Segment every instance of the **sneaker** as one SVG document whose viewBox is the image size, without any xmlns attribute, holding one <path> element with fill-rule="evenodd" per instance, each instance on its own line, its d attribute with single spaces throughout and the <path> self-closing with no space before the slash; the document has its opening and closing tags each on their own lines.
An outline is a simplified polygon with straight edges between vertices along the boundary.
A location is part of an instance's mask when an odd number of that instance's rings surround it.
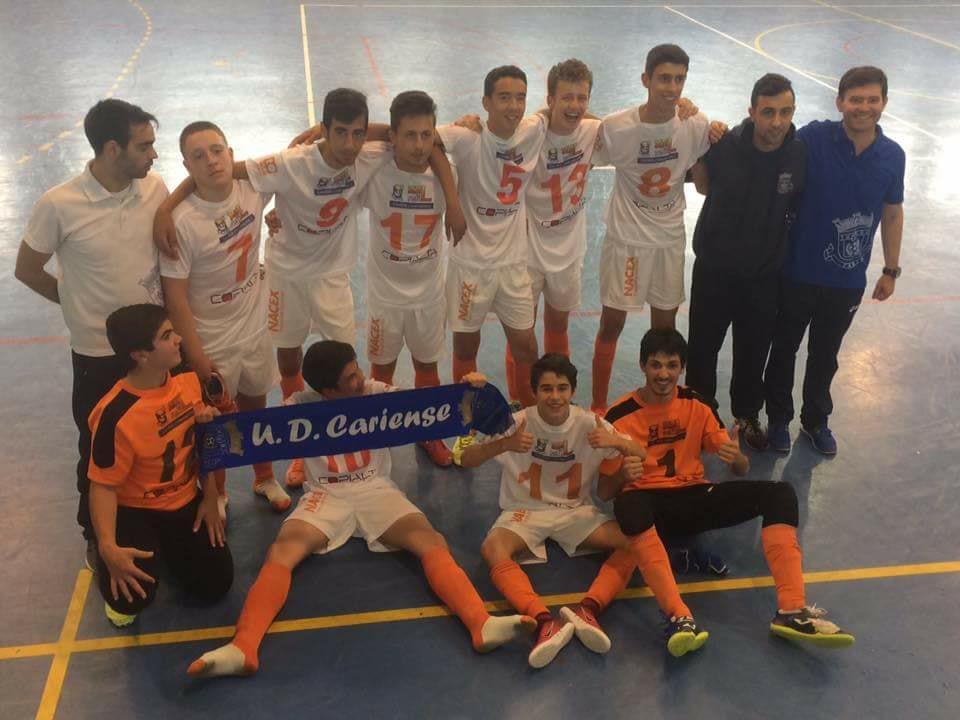
<svg viewBox="0 0 960 720">
<path fill-rule="evenodd" d="M 456 440 L 452 450 L 452 459 L 454 464 L 458 466 L 462 466 L 462 455 L 464 450 L 475 442 L 475 434 L 471 430 L 470 434 L 459 436 Z"/>
<path fill-rule="evenodd" d="M 574 625 L 557 620 L 551 616 L 538 624 L 536 642 L 528 657 L 528 662 L 531 667 L 542 668 L 551 663 L 561 649 L 567 645 L 573 637 L 575 630 Z"/>
<path fill-rule="evenodd" d="M 304 483 L 306 478 L 303 459 L 293 459 L 287 467 L 285 474 L 285 485 L 289 488 L 300 488 Z"/>
<path fill-rule="evenodd" d="M 809 438 L 814 448 L 822 454 L 830 456 L 837 454 L 837 443 L 830 429 L 825 425 L 813 430 L 801 426 L 801 432 Z"/>
<path fill-rule="evenodd" d="M 703 646 L 709 637 L 709 633 L 698 627 L 692 617 L 688 616 L 673 617 L 669 620 L 666 631 L 668 652 L 675 657 L 680 657 Z"/>
<path fill-rule="evenodd" d="M 439 439 L 422 441 L 417 444 L 425 450 L 433 463 L 438 467 L 444 468 L 449 467 L 453 464 L 453 454 L 443 441 Z"/>
<path fill-rule="evenodd" d="M 97 543 L 96 539 L 93 538 L 86 540 L 85 563 L 86 568 L 96 575 L 96 571 L 99 557 Z"/>
<path fill-rule="evenodd" d="M 130 625 L 136 620 L 137 616 L 136 614 L 124 614 L 119 612 L 112 608 L 109 604 L 105 603 L 104 606 L 106 617 L 115 627 L 120 628 L 126 627 Z"/>
<path fill-rule="evenodd" d="M 776 422 L 771 420 L 768 426 L 766 436 L 767 434 L 768 447 L 775 452 L 782 453 L 788 453 L 791 451 L 792 443 L 789 430 L 789 423 Z"/>
<path fill-rule="evenodd" d="M 748 418 L 738 418 L 736 421 L 740 428 L 740 436 L 747 445 L 754 450 L 758 451 L 762 451 L 766 449 L 768 445 L 768 441 L 767 434 L 761 426 L 758 418 L 755 416 Z"/>
<path fill-rule="evenodd" d="M 599 654 L 603 654 L 609 651 L 611 647 L 611 642 L 608 636 L 602 629 L 593 611 L 589 607 L 579 604 L 572 607 L 562 607 L 559 614 L 573 626 L 576 636 L 581 643 L 590 650 Z"/>
<path fill-rule="evenodd" d="M 810 643 L 823 647 L 836 648 L 845 647 L 853 644 L 855 640 L 853 635 L 842 630 L 834 623 L 822 618 L 828 613 L 822 608 L 813 606 L 790 612 L 778 611 L 770 625 L 770 629 L 772 633 L 786 639 Z"/>
</svg>

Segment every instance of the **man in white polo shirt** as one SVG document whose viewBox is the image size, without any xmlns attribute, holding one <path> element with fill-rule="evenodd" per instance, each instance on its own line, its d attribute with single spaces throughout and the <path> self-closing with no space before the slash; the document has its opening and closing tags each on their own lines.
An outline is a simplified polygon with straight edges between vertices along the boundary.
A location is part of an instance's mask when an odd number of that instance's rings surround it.
<svg viewBox="0 0 960 720">
<path fill-rule="evenodd" d="M 92 567 L 96 559 L 95 537 L 89 514 L 87 469 L 92 441 L 86 419 L 98 401 L 124 374 L 107 340 L 105 329 L 106 316 L 119 307 L 139 303 L 163 304 L 157 254 L 151 235 L 153 215 L 168 192 L 160 176 L 148 173 L 157 154 L 154 148 L 156 118 L 139 107 L 114 98 L 98 102 L 86 115 L 83 128 L 95 154 L 82 174 L 46 192 L 35 206 L 18 251 L 15 277 L 40 295 L 60 305 L 70 336 L 74 375 L 71 407 L 80 436 L 77 481 L 80 499 L 77 518 L 87 542 L 87 564 Z M 59 267 L 57 278 L 43 268 L 55 253 Z"/>
</svg>

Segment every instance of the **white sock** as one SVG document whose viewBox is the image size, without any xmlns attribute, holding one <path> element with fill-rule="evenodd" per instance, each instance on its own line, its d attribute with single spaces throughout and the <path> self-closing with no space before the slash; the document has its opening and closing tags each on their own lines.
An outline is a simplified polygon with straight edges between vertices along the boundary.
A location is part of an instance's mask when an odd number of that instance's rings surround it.
<svg viewBox="0 0 960 720">
<path fill-rule="evenodd" d="M 536 629 L 536 621 L 531 617 L 520 615 L 510 615 L 508 616 L 490 616 L 485 622 L 480 631 L 481 639 L 481 645 L 476 649 L 480 652 L 488 652 L 524 634 L 528 635 Z"/>
<path fill-rule="evenodd" d="M 290 497 L 273 477 L 256 481 L 254 485 L 254 492 L 266 498 L 270 503 L 272 508 L 278 512 L 282 512 L 288 509 L 291 503 Z"/>
<path fill-rule="evenodd" d="M 247 666 L 244 654 L 239 648 L 231 643 L 204 654 L 190 665 L 187 673 L 196 677 L 211 677 L 233 675 L 248 675 L 255 671 Z"/>
</svg>

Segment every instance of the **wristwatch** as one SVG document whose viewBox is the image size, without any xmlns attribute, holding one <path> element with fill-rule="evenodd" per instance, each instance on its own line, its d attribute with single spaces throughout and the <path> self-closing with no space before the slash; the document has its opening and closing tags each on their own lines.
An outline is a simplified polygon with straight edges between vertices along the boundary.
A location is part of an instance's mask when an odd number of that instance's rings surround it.
<svg viewBox="0 0 960 720">
<path fill-rule="evenodd" d="M 882 274 L 890 277 L 896 279 L 901 276 L 902 268 L 898 266 L 894 268 L 887 267 L 883 267 Z"/>
</svg>

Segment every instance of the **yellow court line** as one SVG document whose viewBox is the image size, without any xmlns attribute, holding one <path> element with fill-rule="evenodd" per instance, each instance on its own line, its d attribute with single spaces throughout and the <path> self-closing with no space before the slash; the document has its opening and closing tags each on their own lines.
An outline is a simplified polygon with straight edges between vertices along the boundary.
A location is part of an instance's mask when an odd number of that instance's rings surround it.
<svg viewBox="0 0 960 720">
<path fill-rule="evenodd" d="M 64 644 L 62 635 L 60 642 L 0 648 L 0 660 L 53 655 L 59 652 L 80 653 L 184 643 L 208 640 L 227 639 L 233 636 L 235 628 L 231 626 L 216 627 L 126 636 L 106 637 L 71 641 Z M 450 616 L 451 612 L 445 606 L 433 606 L 345 614 L 279 621 L 272 624 L 267 634 L 309 631 L 360 626 L 364 625 L 417 620 Z M 810 572 L 804 574 L 806 585 L 940 574 L 960 573 L 960 561 L 942 562 Z M 774 582 L 770 575 L 702 581 L 680 584 L 678 589 L 685 594 L 755 589 L 774 586 Z M 582 592 L 543 596 L 542 600 L 548 607 L 578 602 L 583 596 Z M 626 589 L 617 598 L 625 600 L 653 597 L 648 587 Z M 486 607 L 490 612 L 510 610 L 507 601 L 485 602 Z"/>
<path fill-rule="evenodd" d="M 36 716 L 37 720 L 52 720 L 56 712 L 74 643 L 82 616 L 93 574 L 85 569 L 79 572 L 51 665 Z"/>
<path fill-rule="evenodd" d="M 812 0 L 824 7 L 859 18 L 866 21 L 878 24 L 925 39 L 936 44 L 956 50 L 960 51 L 960 46 L 927 34 L 917 31 L 877 18 L 870 16 L 839 6 L 833 5 L 822 0 Z"/>
</svg>

